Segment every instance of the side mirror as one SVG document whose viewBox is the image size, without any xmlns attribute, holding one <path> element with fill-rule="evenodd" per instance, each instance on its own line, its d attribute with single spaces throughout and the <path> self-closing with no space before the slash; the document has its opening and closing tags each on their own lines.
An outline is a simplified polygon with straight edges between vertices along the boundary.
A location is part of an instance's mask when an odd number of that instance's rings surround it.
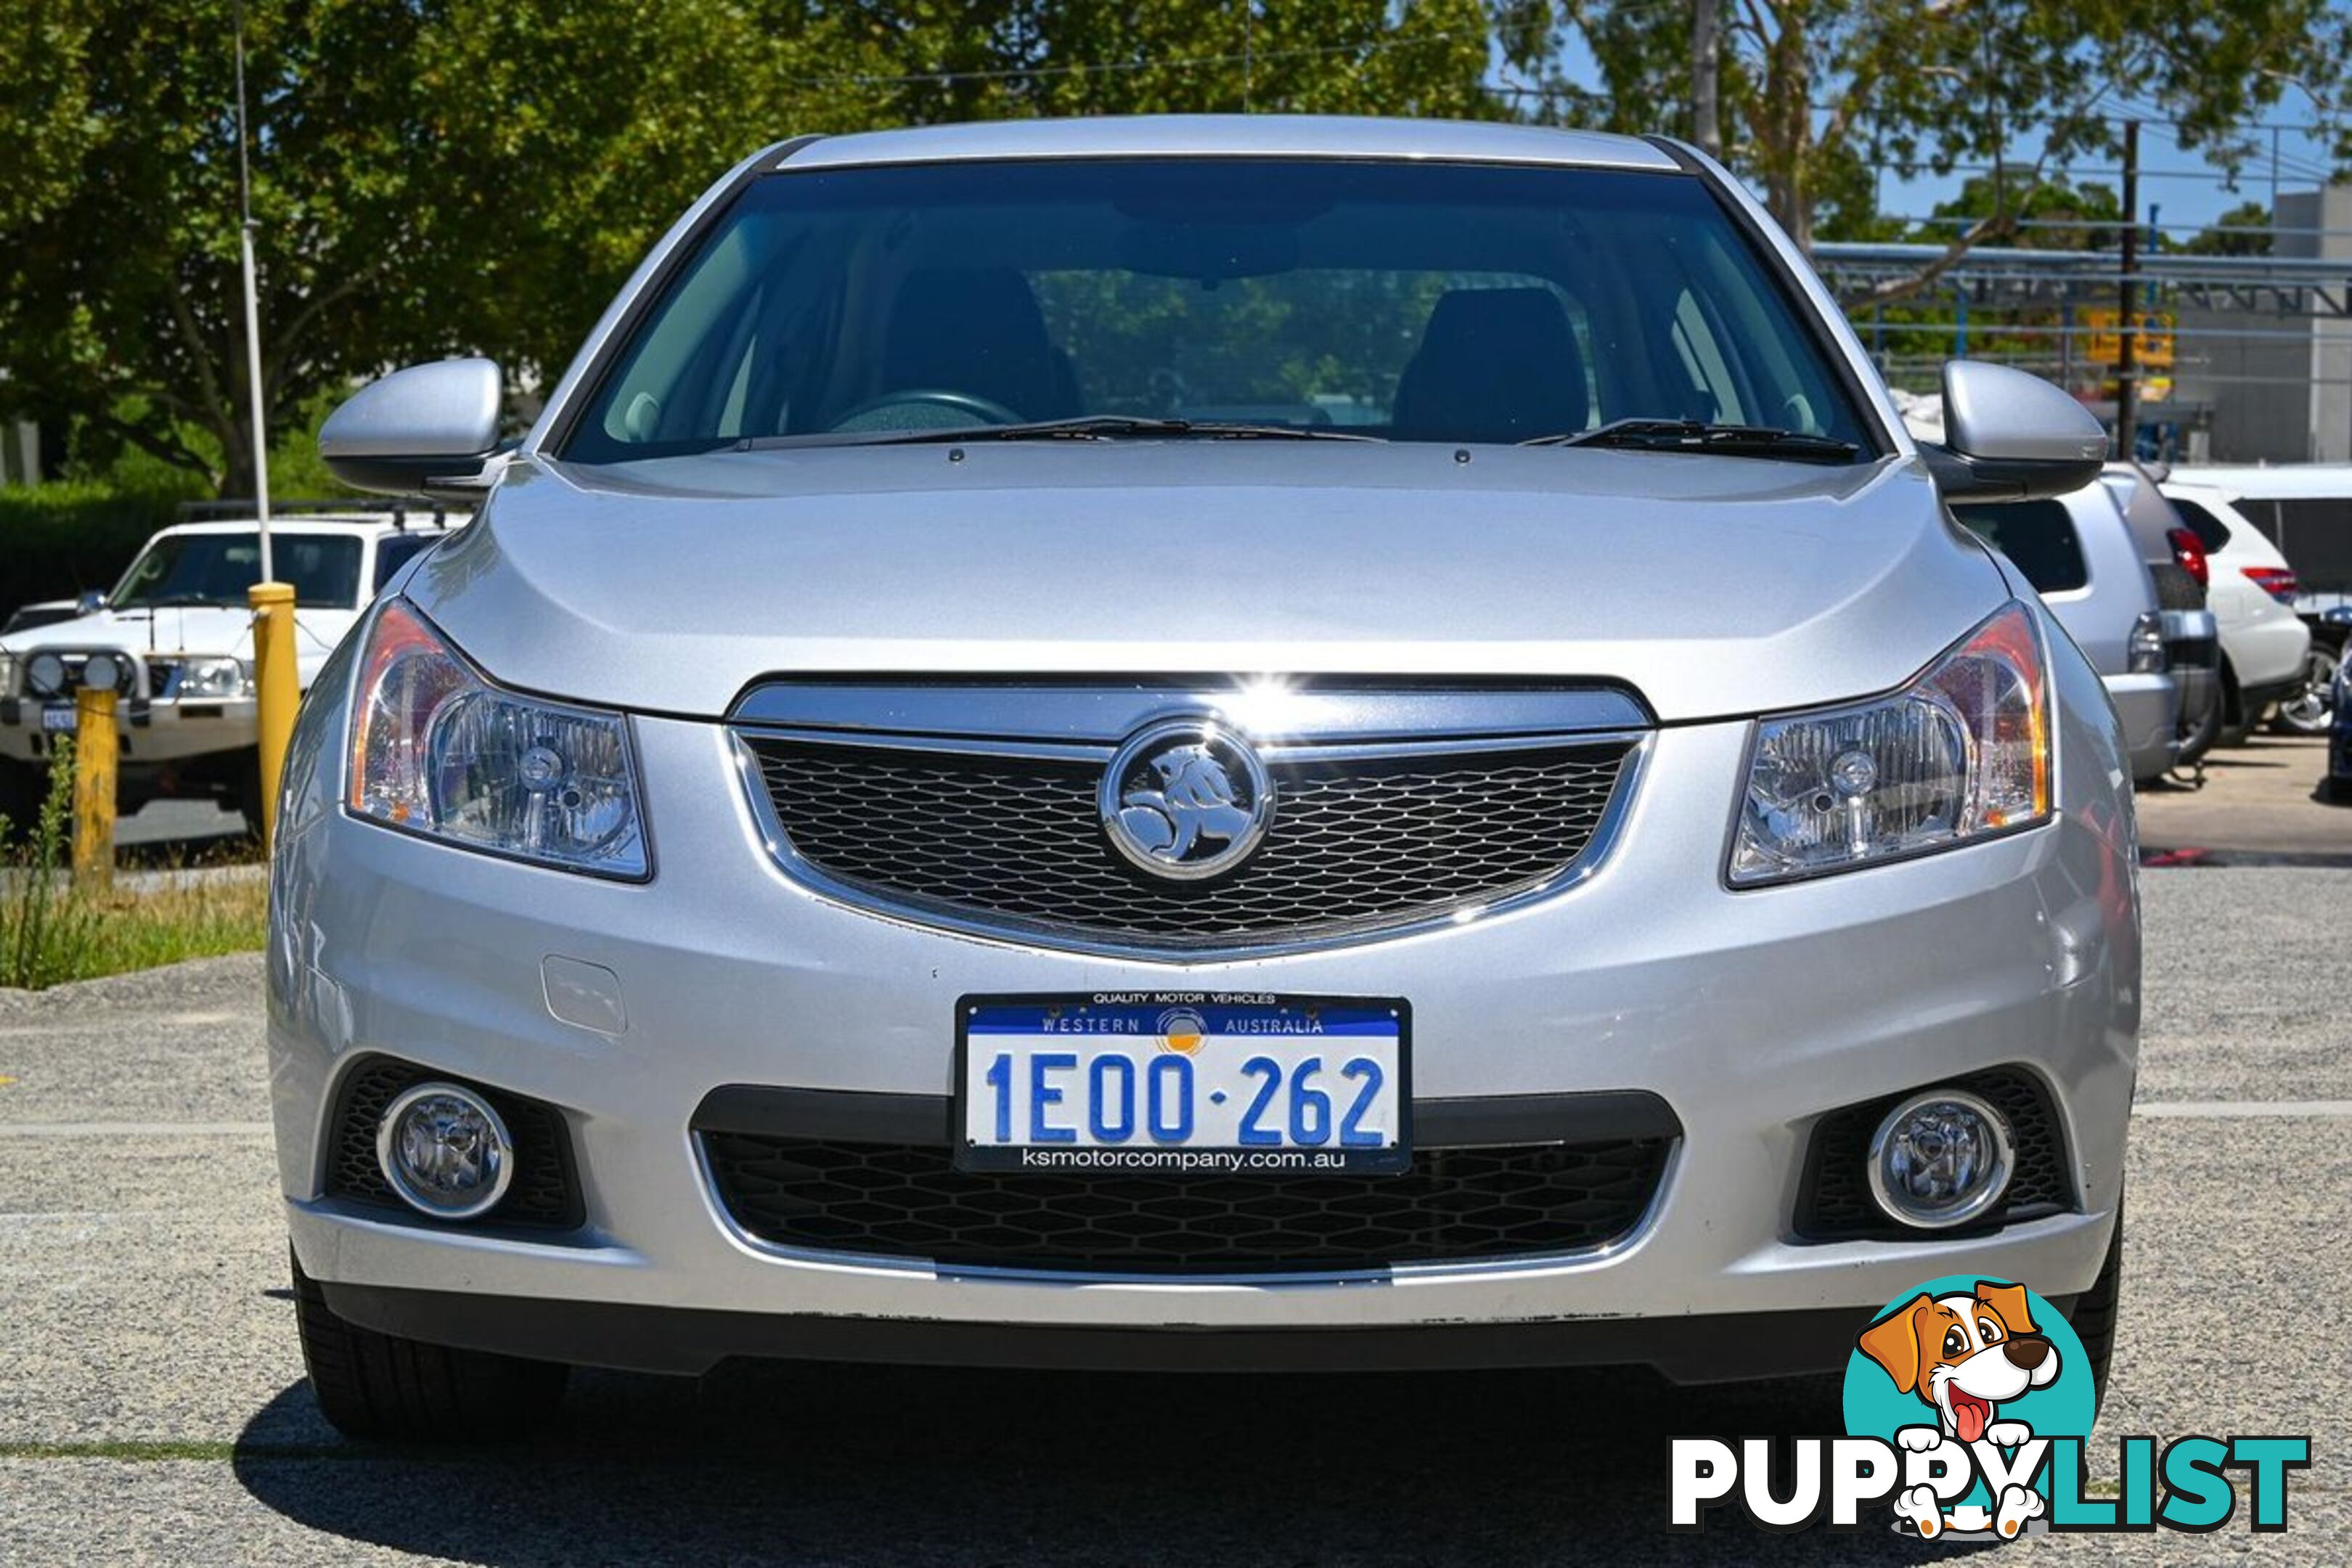
<svg viewBox="0 0 2352 1568">
<path fill-rule="evenodd" d="M 468 493 L 479 487 L 483 467 L 497 447 L 502 384 L 499 365 L 486 358 L 463 358 L 412 366 L 369 384 L 338 407 L 320 429 L 320 456 L 339 480 L 360 489 L 396 494 Z"/>
<path fill-rule="evenodd" d="M 2106 431 L 2095 417 L 2063 390 L 2036 376 L 1984 361 L 1947 361 L 1942 374 L 1945 445 L 1921 444 L 1921 450 L 1947 501 L 2000 502 L 2061 496 L 2099 479 L 2110 447 Z"/>
</svg>

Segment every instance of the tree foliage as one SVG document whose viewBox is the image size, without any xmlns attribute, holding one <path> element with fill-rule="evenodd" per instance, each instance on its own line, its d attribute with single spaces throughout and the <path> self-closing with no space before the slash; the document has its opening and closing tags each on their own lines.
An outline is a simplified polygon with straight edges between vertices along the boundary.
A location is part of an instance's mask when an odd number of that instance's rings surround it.
<svg viewBox="0 0 2352 1568">
<path fill-rule="evenodd" d="M 2221 216 L 2218 219 L 2185 242 L 2179 248 L 2190 254 L 2223 256 L 2262 256 L 2273 253 L 2272 213 L 2263 203 L 2248 200 Z"/>
<path fill-rule="evenodd" d="M 395 363 L 463 351 L 490 353 L 523 379 L 550 380 L 653 239 L 723 169 L 761 145 L 796 132 L 1009 115 L 1255 109 L 1465 115 L 1486 112 L 1486 18 L 1478 0 L 1321 0 L 1314 5 L 1130 5 L 1098 0 L 254 0 L 245 7 L 267 419 L 280 426 L 352 380 Z M 0 193 L 0 395 L 20 410 L 63 420 L 243 494 L 251 484 L 238 240 L 232 0 L 58 0 L 0 54 L 0 129 L 16 165 Z"/>
<path fill-rule="evenodd" d="M 650 242 L 713 176 L 752 149 L 792 133 L 1015 115 L 1243 110 L 1533 118 L 1645 132 L 1683 130 L 1690 41 L 1687 5 L 1630 0 L 249 0 L 250 151 L 269 424 L 282 428 L 362 374 L 458 350 L 492 353 L 523 383 L 549 381 Z M 249 485 L 229 0 L 29 0 L 0 50 L 0 133 L 12 157 L 0 204 L 0 401 L 239 492 Z M 2045 163 L 2111 148 L 2116 104 L 2127 97 L 2179 121 L 2182 141 L 2233 158 L 2231 127 L 2290 96 L 2315 106 L 2330 132 L 2347 58 L 2347 14 L 2324 0 L 1725 0 L 1722 99 L 1728 154 L 1795 235 L 1874 233 L 1873 174 L 2015 162 L 2020 146 Z M 2031 166 L 1950 241 L 1957 249 L 2008 231 Z M 1564 40 L 1581 28 L 1601 65 L 1597 90 L 1567 81 Z M 1525 90 L 1498 98 L 1486 83 L 1496 66 Z"/>
<path fill-rule="evenodd" d="M 2120 247 L 2124 216 L 2117 189 L 2096 180 L 2075 184 L 2062 177 L 2027 178 L 2021 173 L 2004 176 L 1979 174 L 1968 178 L 1956 195 L 1936 205 L 1930 216 L 1937 221 L 1916 237 L 1923 242 L 1947 238 L 1993 212 L 2008 213 L 2019 230 L 2021 242 L 2035 247 L 2063 250 L 2115 250 Z"/>
<path fill-rule="evenodd" d="M 2241 126 L 2290 98 L 2342 143 L 2341 89 L 2352 51 L 2352 16 L 2323 0 L 1726 0 L 1722 45 L 1724 133 L 1731 163 L 1759 184 L 1777 219 L 1808 247 L 1823 215 L 1855 205 L 1857 184 L 1878 163 L 1905 177 L 1971 164 L 2016 164 L 2026 176 L 2084 155 L 2115 157 L 2124 104 L 2171 121 L 2180 144 L 2233 168 L 2252 154 Z M 1580 26 L 1591 42 L 1605 84 L 1599 93 L 1559 89 L 1548 101 L 1558 116 L 1623 130 L 1676 130 L 1688 95 L 1689 7 L 1636 0 L 1503 0 L 1515 59 L 1541 59 L 1543 39 L 1562 24 Z M 1947 241 L 1951 256 L 1916 278 L 1883 284 L 1873 298 L 1895 299 L 1927 285 L 1970 245 L 2013 233 L 2015 211 L 1997 206 Z"/>
</svg>

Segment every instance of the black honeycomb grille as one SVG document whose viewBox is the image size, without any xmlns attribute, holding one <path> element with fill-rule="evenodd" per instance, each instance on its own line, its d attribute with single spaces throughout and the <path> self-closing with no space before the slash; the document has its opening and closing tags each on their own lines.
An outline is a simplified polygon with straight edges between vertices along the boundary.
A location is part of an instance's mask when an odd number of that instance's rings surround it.
<svg viewBox="0 0 2352 1568">
<path fill-rule="evenodd" d="M 1867 1165 L 1871 1140 L 1885 1117 L 1915 1090 L 1832 1110 L 1816 1125 L 1794 1226 L 1800 1237 L 1815 1241 L 1962 1235 L 2074 1210 L 2076 1200 L 2061 1126 L 2045 1086 L 2037 1076 L 2022 1068 L 1998 1068 L 1952 1080 L 1951 1086 L 1980 1096 L 2008 1119 L 2013 1142 L 2014 1173 L 2003 1203 L 1976 1226 L 1927 1233 L 1899 1224 L 1880 1210 L 1868 1187 Z"/>
<path fill-rule="evenodd" d="M 1402 922 L 1539 883 L 1566 870 L 1590 845 L 1620 780 L 1630 744 L 1620 742 L 1527 751 L 1274 766 L 1277 806 L 1261 847 L 1235 870 L 1203 883 L 1162 882 L 1126 864 L 1107 843 L 1096 808 L 1100 763 L 876 750 L 751 737 L 750 742 L 778 818 L 798 855 L 831 877 L 913 905 L 1003 923 L 1171 946 L 1203 946 Z"/>
<path fill-rule="evenodd" d="M 772 1244 L 974 1267 L 1157 1274 L 1336 1270 L 1396 1264 L 1565 1253 L 1601 1246 L 1631 1233 L 1647 1211 L 1663 1175 L 1670 1139 L 1417 1151 L 1410 1173 L 1388 1177 L 1070 1176 L 959 1172 L 947 1148 L 706 1131 L 702 1138 L 719 1195 L 738 1226 Z"/>
<path fill-rule="evenodd" d="M 391 1058 L 374 1056 L 349 1068 L 339 1094 L 325 1186 L 328 1195 L 414 1213 L 384 1180 L 377 1161 L 374 1139 L 384 1110 L 404 1090 L 426 1080 L 454 1083 L 481 1095 L 505 1122 L 515 1142 L 515 1172 L 507 1194 L 496 1208 L 471 1223 L 555 1229 L 575 1229 L 585 1220 L 567 1132 L 561 1115 L 542 1102 L 507 1093 Z"/>
</svg>

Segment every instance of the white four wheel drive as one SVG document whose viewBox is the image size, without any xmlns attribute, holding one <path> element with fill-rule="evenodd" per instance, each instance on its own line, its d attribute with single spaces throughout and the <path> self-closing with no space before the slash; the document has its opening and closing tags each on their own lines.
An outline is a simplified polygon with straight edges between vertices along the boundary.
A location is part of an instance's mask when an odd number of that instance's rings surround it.
<svg viewBox="0 0 2352 1568">
<path fill-rule="evenodd" d="M 152 537 L 110 595 L 88 596 L 72 615 L 0 635 L 0 815 L 22 826 L 38 806 L 53 747 L 77 725 L 76 697 L 91 655 L 113 654 L 121 707 L 120 809 L 128 814 L 157 796 L 212 797 L 259 826 L 253 638 L 247 590 L 262 578 L 259 523 L 241 508 L 198 507 L 192 513 L 226 510 L 232 514 L 181 522 Z M 304 689 L 384 584 L 463 518 L 440 509 L 360 502 L 282 514 L 271 528 L 274 573 L 296 589 L 298 682 Z"/>
</svg>

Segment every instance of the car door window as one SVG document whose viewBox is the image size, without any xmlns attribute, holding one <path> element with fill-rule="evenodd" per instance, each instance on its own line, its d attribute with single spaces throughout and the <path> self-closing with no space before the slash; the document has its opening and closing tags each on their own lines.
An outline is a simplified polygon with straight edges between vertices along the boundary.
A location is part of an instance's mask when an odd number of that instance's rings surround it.
<svg viewBox="0 0 2352 1568">
<path fill-rule="evenodd" d="M 2221 550 L 2230 542 L 2231 531 L 2221 520 L 2200 504 L 2172 496 L 2171 505 L 2182 522 L 2197 536 L 2202 547 L 2209 554 Z"/>
<path fill-rule="evenodd" d="M 411 560 L 428 550 L 437 540 L 437 536 L 403 533 L 384 538 L 378 544 L 371 594 L 381 593 L 387 583 Z"/>
<path fill-rule="evenodd" d="M 2006 555 L 2038 592 L 2044 595 L 2082 589 L 2088 584 L 2088 573 L 2072 517 L 2063 502 L 2049 500 L 1987 505 L 1964 505 L 1953 509 L 1962 523 Z"/>
<path fill-rule="evenodd" d="M 2352 497 L 2307 497 L 2276 501 L 2278 521 L 2273 538 L 2305 588 L 2336 593 L 2352 590 Z"/>
</svg>

